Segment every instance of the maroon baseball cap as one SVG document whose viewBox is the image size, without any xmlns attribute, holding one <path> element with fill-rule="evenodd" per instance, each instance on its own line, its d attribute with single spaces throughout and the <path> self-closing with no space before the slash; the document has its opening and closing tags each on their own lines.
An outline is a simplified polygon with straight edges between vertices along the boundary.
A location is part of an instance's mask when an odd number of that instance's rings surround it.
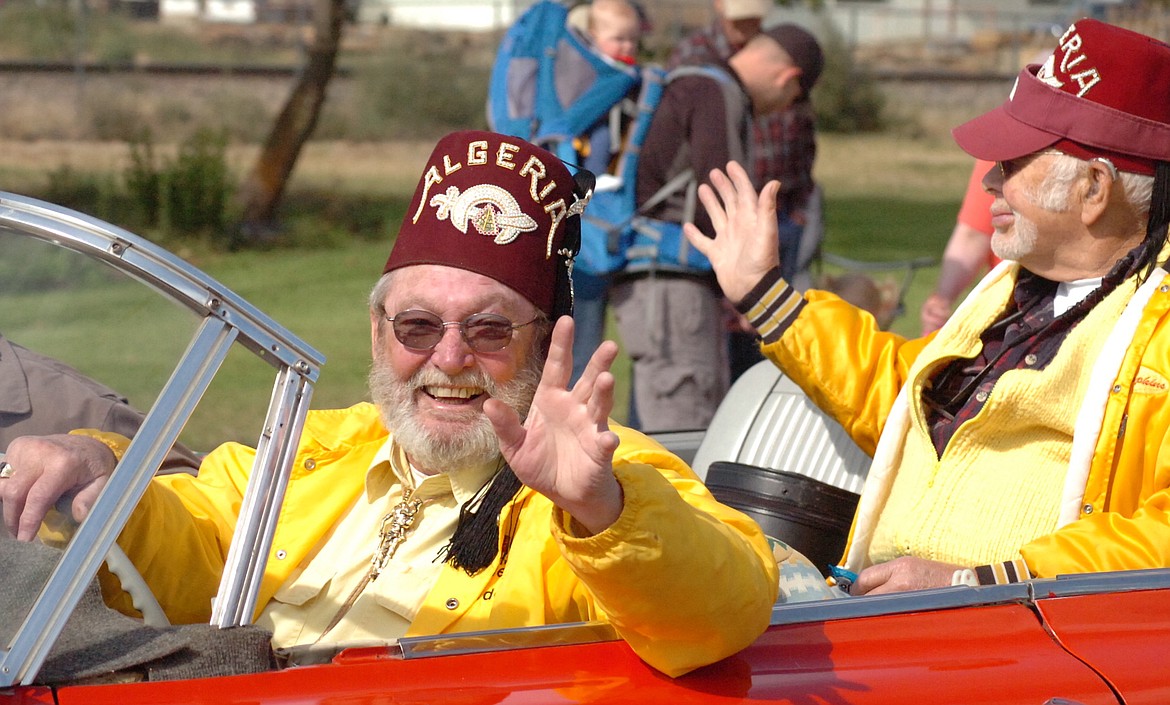
<svg viewBox="0 0 1170 705">
<path fill-rule="evenodd" d="M 571 263 L 579 247 L 579 216 L 589 198 L 580 194 L 575 180 L 559 157 L 516 137 L 481 131 L 463 131 L 447 135 L 438 142 L 426 165 L 383 272 L 417 264 L 432 264 L 458 268 L 483 274 L 513 288 L 551 318 L 567 311 L 562 310 L 570 286 Z"/>
<path fill-rule="evenodd" d="M 1120 170 L 1152 175 L 1156 161 L 1170 161 L 1170 45 L 1135 32 L 1092 19 L 1083 19 L 1070 26 L 1061 37 L 1053 54 L 1042 64 L 1031 65 L 1021 71 L 1007 100 L 1000 106 L 954 129 L 953 136 L 960 147 L 972 156 L 989 161 L 1006 161 L 1051 147 L 1082 158 L 1108 157 Z"/>
</svg>

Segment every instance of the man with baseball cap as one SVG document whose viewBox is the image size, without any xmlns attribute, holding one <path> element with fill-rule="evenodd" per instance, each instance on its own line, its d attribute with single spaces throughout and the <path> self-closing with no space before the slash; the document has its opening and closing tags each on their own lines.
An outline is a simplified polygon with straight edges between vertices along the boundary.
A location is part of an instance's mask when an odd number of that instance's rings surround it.
<svg viewBox="0 0 1170 705">
<path fill-rule="evenodd" d="M 992 196 L 993 250 L 1006 261 L 992 271 L 936 334 L 912 342 L 877 330 L 871 318 L 829 294 L 812 291 L 801 297 L 779 276 L 771 214 L 775 183 L 758 196 L 741 168 L 733 164 L 700 194 L 717 227 L 714 242 L 688 228 L 689 240 L 710 257 L 725 291 L 754 324 L 762 339 L 762 350 L 874 456 L 846 552 L 845 566 L 860 573 L 854 593 L 874 593 L 960 584 L 989 584 L 1074 573 L 1170 566 L 1170 462 L 1163 448 L 1170 422 L 1170 279 L 1165 268 L 1170 201 L 1170 45 L 1124 29 L 1086 18 L 1067 28 L 1050 58 L 1021 72 L 1005 104 L 955 129 L 956 142 L 973 156 L 998 163 L 982 180 Z"/>
<path fill-rule="evenodd" d="M 721 66 L 711 65 L 668 81 L 642 147 L 635 196 L 645 222 L 657 221 L 659 229 L 679 232 L 680 224 L 693 221 L 704 233 L 713 234 L 708 217 L 696 203 L 694 187 L 713 169 L 750 158 L 751 118 L 785 109 L 816 82 L 823 66 L 823 54 L 815 36 L 795 24 L 780 24 L 758 34 Z M 664 262 L 644 263 L 631 258 L 630 264 L 616 276 L 610 300 L 625 348 L 633 364 L 632 402 L 642 429 L 658 432 L 706 428 L 729 386 L 726 314 L 722 295 L 710 270 Z M 685 181 L 686 187 L 670 188 Z"/>
<path fill-rule="evenodd" d="M 369 382 L 373 404 L 309 412 L 260 591 L 258 624 L 271 630 L 278 649 L 385 639 L 607 618 L 647 663 L 673 676 L 727 656 L 750 643 L 767 626 L 777 589 L 777 562 L 754 521 L 716 502 L 686 465 L 648 438 L 607 422 L 613 402 L 615 343 L 602 344 L 578 383 L 568 388 L 572 362 L 571 271 L 579 243 L 579 217 L 589 193 L 554 155 L 517 138 L 470 130 L 442 138 L 429 158 L 388 260 L 369 301 L 373 364 Z M 169 476 L 155 481 L 119 539 L 174 623 L 207 621 L 255 450 L 229 443 L 208 454 L 197 476 Z M 0 482 L 6 525 L 20 539 L 31 541 L 51 501 L 68 490 L 81 488 L 73 510 L 80 516 L 127 442 L 110 434 L 85 430 L 66 436 L 17 439 L 8 450 L 12 472 Z"/>
<path fill-rule="evenodd" d="M 820 217 L 821 201 L 813 174 L 817 150 L 816 133 L 816 114 L 811 99 L 812 87 L 820 70 L 802 72 L 803 91 L 786 109 L 753 115 L 749 172 L 758 186 L 774 179 L 782 184 L 778 196 L 778 224 L 785 279 L 798 282 L 802 288 L 808 284 L 808 246 L 802 247 L 802 242 L 818 243 L 823 239 L 824 220 Z M 760 32 L 764 21 L 776 6 L 772 0 L 748 0 L 724 2 L 716 0 L 713 4 L 715 19 L 711 24 L 684 37 L 674 48 L 667 62 L 667 68 L 723 64 L 751 38 Z M 731 381 L 762 359 L 752 331 L 746 326 L 737 326 L 728 335 Z M 823 63 L 818 51 L 806 55 Z"/>
</svg>

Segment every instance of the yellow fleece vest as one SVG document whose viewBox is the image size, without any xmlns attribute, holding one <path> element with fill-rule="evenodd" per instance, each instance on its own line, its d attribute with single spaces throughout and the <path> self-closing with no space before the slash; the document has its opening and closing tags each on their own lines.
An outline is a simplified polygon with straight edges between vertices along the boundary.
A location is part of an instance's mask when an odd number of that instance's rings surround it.
<svg viewBox="0 0 1170 705">
<path fill-rule="evenodd" d="M 972 357 L 981 347 L 979 333 L 992 323 L 1006 304 L 1016 277 L 1004 277 L 963 320 L 945 328 L 916 362 L 908 383 L 912 385 L 912 421 L 886 506 L 876 526 L 869 558 L 875 564 L 907 554 L 971 567 L 1018 558 L 1021 545 L 1056 528 L 1061 495 L 1070 458 L 1074 425 L 1091 376 L 1092 364 L 1132 294 L 1134 283 L 1128 280 L 1111 293 L 1070 332 L 1052 361 L 1044 370 L 1020 369 L 1008 371 L 999 379 L 980 414 L 959 427 L 939 460 L 927 430 L 921 399 L 922 387 L 941 362 L 956 357 Z"/>
</svg>

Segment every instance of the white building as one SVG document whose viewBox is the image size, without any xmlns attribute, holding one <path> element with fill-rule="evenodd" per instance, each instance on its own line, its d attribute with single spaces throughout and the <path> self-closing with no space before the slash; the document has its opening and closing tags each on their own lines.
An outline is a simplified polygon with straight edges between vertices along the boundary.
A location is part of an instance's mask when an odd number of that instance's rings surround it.
<svg viewBox="0 0 1170 705">
<path fill-rule="evenodd" d="M 1124 0 L 826 0 L 825 6 L 837 27 L 852 44 L 885 42 L 902 38 L 910 39 L 967 40 L 984 32 L 1004 32 L 1018 34 L 1050 33 L 1055 26 L 1061 29 L 1077 18 L 1099 12 L 1104 5 L 1115 4 Z"/>
<path fill-rule="evenodd" d="M 195 19 L 208 22 L 219 22 L 244 24 L 255 22 L 257 16 L 255 0 L 159 0 L 159 16 L 161 20 L 190 20 Z"/>
<path fill-rule="evenodd" d="M 408 27 L 416 27 L 439 30 L 446 29 L 477 30 L 502 29 L 511 25 L 535 0 L 361 0 L 358 12 L 358 21 Z"/>
</svg>

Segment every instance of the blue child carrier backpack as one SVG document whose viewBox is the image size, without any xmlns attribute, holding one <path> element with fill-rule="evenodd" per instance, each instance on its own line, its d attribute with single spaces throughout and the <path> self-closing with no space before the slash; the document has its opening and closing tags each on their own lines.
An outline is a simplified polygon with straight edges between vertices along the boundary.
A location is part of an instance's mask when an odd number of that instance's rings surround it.
<svg viewBox="0 0 1170 705">
<path fill-rule="evenodd" d="M 521 15 L 502 40 L 490 76 L 487 106 L 488 124 L 493 131 L 518 136 L 546 148 L 572 167 L 582 162 L 573 140 L 592 128 L 637 87 L 637 109 L 622 138 L 613 174 L 599 175 L 598 184 L 582 217 L 581 248 L 575 267 L 594 275 L 658 268 L 680 271 L 710 272 L 710 263 L 686 241 L 681 225 L 644 216 L 636 205 L 636 173 L 640 151 L 667 83 L 678 76 L 701 74 L 717 79 L 728 92 L 729 109 L 743 109 L 728 125 L 746 117 L 735 81 L 724 71 L 714 67 L 680 67 L 668 73 L 656 65 L 640 69 L 619 63 L 595 51 L 587 40 L 567 23 L 571 0 L 539 0 Z M 675 177 L 639 209 L 644 212 L 684 189 L 687 197 L 686 221 L 695 210 L 697 179 L 688 171 Z"/>
<path fill-rule="evenodd" d="M 677 78 L 690 75 L 703 75 L 718 81 L 724 90 L 730 115 L 729 126 L 738 124 L 747 119 L 748 111 L 736 82 L 725 70 L 712 66 L 683 66 L 668 72 L 656 65 L 643 69 L 637 114 L 631 125 L 612 180 L 602 177 L 582 217 L 582 247 L 576 265 L 589 273 L 600 274 L 657 270 L 694 273 L 711 272 L 711 266 L 706 257 L 692 247 L 682 231 L 682 223 L 692 221 L 696 206 L 698 178 L 691 169 L 685 170 L 673 177 L 640 206 L 636 203 L 637 168 L 643 145 L 667 84 Z M 686 194 L 682 222 L 665 221 L 649 217 L 645 214 L 662 202 L 680 192 Z"/>
<path fill-rule="evenodd" d="M 539 0 L 521 15 L 505 34 L 497 54 L 490 77 L 487 104 L 488 124 L 493 131 L 517 136 L 546 148 L 572 166 L 579 162 L 572 141 L 596 124 L 638 84 L 638 69 L 613 60 L 593 50 L 588 41 L 567 23 L 570 0 Z"/>
</svg>

